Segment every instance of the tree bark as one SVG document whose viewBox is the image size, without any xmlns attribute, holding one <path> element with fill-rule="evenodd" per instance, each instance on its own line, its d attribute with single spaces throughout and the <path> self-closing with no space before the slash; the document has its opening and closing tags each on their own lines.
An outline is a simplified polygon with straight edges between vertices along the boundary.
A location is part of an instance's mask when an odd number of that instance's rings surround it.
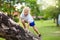
<svg viewBox="0 0 60 40">
<path fill-rule="evenodd" d="M 56 21 L 57 27 L 59 27 L 58 20 L 58 16 L 57 14 Z"/>
<path fill-rule="evenodd" d="M 40 38 L 36 36 L 32 33 L 24 30 L 21 26 L 16 23 L 10 18 L 4 14 L 2 13 L 0 13 L 0 37 L 5 38 L 7 40 L 40 40 Z"/>
</svg>

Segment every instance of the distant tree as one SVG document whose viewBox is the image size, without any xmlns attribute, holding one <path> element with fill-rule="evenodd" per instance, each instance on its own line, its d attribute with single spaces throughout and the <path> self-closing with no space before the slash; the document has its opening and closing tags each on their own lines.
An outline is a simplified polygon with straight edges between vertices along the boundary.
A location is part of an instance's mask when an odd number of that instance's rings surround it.
<svg viewBox="0 0 60 40">
<path fill-rule="evenodd" d="M 60 13 L 58 8 L 54 6 L 49 6 L 48 8 L 44 10 L 44 16 L 48 19 L 49 18 L 53 18 L 55 20 L 56 18 L 56 22 L 57 26 L 59 26 L 58 21 L 58 17 L 59 13 Z"/>
</svg>

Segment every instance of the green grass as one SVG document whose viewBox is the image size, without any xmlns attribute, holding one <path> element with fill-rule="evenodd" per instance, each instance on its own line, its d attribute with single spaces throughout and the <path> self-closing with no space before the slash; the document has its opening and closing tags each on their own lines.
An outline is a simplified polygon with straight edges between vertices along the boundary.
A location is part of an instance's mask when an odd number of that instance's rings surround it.
<svg viewBox="0 0 60 40">
<path fill-rule="evenodd" d="M 4 40 L 6 39 L 0 38 L 0 40 Z"/>
<path fill-rule="evenodd" d="M 42 35 L 42 40 L 60 40 L 60 27 L 57 27 L 55 23 L 53 23 L 53 20 L 45 20 L 47 21 L 39 20 L 41 21 L 37 21 L 35 22 L 37 27 L 39 31 Z M 31 27 L 30 30 L 32 30 Z M 34 33 L 35 33 L 35 32 L 34 31 Z"/>
<path fill-rule="evenodd" d="M 36 25 L 39 31 L 42 34 L 42 40 L 60 40 L 60 27 L 57 27 L 55 23 L 53 23 L 53 20 L 46 20 L 44 21 L 45 20 L 35 21 Z M 30 27 L 30 31 L 31 31 L 36 34 L 33 30 L 32 27 Z M 4 40 L 0 38 L 0 40 Z M 21 24 L 21 23 L 20 23 Z M 22 26 L 22 25 L 21 25 Z"/>
<path fill-rule="evenodd" d="M 42 40 L 60 40 L 60 27 L 57 27 L 55 23 L 54 24 L 52 20 L 47 20 L 45 21 L 36 21 L 36 25 L 38 29 L 42 35 Z M 56 34 L 56 32 L 57 32 L 57 33 Z"/>
</svg>

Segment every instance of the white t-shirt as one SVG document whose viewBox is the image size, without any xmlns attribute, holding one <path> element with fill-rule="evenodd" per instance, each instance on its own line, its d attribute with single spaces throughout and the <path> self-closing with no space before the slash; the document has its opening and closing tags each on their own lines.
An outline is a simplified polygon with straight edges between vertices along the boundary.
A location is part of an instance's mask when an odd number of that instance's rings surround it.
<svg viewBox="0 0 60 40">
<path fill-rule="evenodd" d="M 25 14 L 23 13 L 22 12 L 20 16 L 21 20 L 24 20 L 30 23 L 34 21 L 31 15 L 30 14 L 29 12 L 27 16 L 23 15 Z"/>
</svg>

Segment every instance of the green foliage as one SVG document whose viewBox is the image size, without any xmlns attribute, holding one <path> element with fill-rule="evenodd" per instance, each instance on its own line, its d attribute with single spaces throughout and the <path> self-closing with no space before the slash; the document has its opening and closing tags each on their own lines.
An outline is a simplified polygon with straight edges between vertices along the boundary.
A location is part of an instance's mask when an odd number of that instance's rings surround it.
<svg viewBox="0 0 60 40">
<path fill-rule="evenodd" d="M 46 9 L 42 11 L 44 11 L 44 17 L 49 18 L 56 18 L 59 13 L 57 12 L 59 12 L 57 8 L 55 6 L 51 6 Z"/>
<path fill-rule="evenodd" d="M 0 11 L 5 11 L 3 12 L 12 13 L 10 12 L 14 10 L 13 6 L 11 6 L 11 3 L 3 1 L 0 1 Z"/>
<path fill-rule="evenodd" d="M 19 22 L 19 19 L 16 15 L 13 20 L 16 22 Z"/>
</svg>

